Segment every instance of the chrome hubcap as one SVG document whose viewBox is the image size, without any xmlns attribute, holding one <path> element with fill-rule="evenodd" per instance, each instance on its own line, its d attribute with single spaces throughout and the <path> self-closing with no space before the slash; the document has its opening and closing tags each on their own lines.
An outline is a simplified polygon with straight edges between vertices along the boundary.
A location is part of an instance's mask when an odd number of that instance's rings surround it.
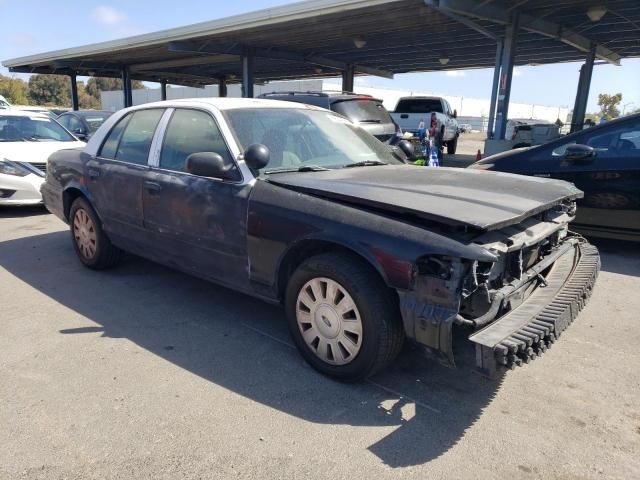
<svg viewBox="0 0 640 480">
<path fill-rule="evenodd" d="M 296 315 L 298 326 L 305 342 L 320 359 L 327 363 L 335 365 L 345 365 L 354 360 L 362 345 L 362 323 L 358 309 L 354 301 L 347 291 L 339 283 L 327 278 L 314 278 L 303 286 L 298 295 L 296 307 Z"/>
<path fill-rule="evenodd" d="M 93 222 L 84 209 L 78 209 L 75 214 L 73 222 L 73 232 L 76 243 L 80 252 L 84 258 L 90 259 L 94 257 L 96 252 L 96 234 L 95 227 Z"/>
</svg>

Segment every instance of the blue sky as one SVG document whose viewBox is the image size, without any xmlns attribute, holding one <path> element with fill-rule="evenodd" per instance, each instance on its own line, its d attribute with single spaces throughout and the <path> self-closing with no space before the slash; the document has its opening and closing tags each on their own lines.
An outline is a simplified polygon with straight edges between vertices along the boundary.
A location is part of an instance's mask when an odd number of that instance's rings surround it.
<svg viewBox="0 0 640 480">
<path fill-rule="evenodd" d="M 171 1 L 161 0 L 110 1 L 102 3 L 73 0 L 30 0 L 25 12 L 25 0 L 0 0 L 0 16 L 3 25 L 0 34 L 0 60 L 5 59 L 170 28 L 289 3 L 289 0 L 259 0 L 228 2 L 219 0 L 207 2 L 192 0 Z M 516 68 L 511 101 L 573 107 L 580 63 Z M 367 85 L 410 90 L 431 91 L 449 95 L 485 98 L 489 96 L 493 71 L 484 69 L 459 72 L 396 75 L 394 80 L 366 78 Z M 597 111 L 597 93 L 623 93 L 623 104 L 628 109 L 640 108 L 640 59 L 623 60 L 621 67 L 602 65 L 595 67 L 589 102 L 588 111 Z M 1 68 L 0 73 L 7 75 L 7 69 Z"/>
</svg>

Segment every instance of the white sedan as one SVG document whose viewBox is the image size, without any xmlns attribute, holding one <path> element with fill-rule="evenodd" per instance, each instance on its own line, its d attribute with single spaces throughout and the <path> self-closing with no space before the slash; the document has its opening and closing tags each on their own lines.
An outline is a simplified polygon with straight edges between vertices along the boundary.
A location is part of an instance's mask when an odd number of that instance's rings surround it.
<svg viewBox="0 0 640 480">
<path fill-rule="evenodd" d="M 48 156 L 55 152 L 64 149 L 84 147 L 85 143 L 77 139 L 54 120 L 45 115 L 14 110 L 1 110 L 0 115 L 0 205 L 21 205 L 38 204 L 42 202 L 40 187 L 44 181 Z"/>
</svg>

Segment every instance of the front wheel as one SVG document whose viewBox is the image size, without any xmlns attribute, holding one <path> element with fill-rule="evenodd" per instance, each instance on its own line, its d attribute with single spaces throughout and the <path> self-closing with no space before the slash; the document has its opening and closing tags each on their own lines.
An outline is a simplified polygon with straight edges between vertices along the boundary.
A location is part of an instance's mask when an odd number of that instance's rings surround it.
<svg viewBox="0 0 640 480">
<path fill-rule="evenodd" d="M 400 320 L 397 297 L 384 283 L 375 270 L 363 261 L 350 255 L 330 253 L 310 258 L 297 269 L 289 281 L 285 299 L 288 324 L 293 339 L 304 358 L 318 371 L 343 381 L 357 381 L 372 375 L 386 367 L 397 355 L 402 348 L 404 333 Z"/>
<path fill-rule="evenodd" d="M 72 241 L 76 252 L 81 262 L 89 268 L 99 270 L 109 268 L 115 265 L 120 259 L 122 255 L 122 251 L 112 245 L 109 239 L 102 229 L 101 224 L 96 213 L 86 199 L 80 197 L 75 200 L 72 205 L 70 210 L 69 219 Z"/>
</svg>

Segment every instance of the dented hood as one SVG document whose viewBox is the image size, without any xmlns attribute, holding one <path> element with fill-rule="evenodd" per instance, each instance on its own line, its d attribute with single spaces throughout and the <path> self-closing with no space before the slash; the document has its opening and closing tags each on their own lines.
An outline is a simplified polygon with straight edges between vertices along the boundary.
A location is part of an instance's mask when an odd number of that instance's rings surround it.
<svg viewBox="0 0 640 480">
<path fill-rule="evenodd" d="M 397 166 L 373 166 L 314 172 L 271 174 L 266 181 L 275 185 L 326 198 L 400 214 L 414 215 L 427 220 L 453 226 L 467 226 L 483 230 L 493 230 L 517 223 L 564 201 L 582 197 L 582 192 L 569 183 L 562 181 L 479 170 L 447 168 L 433 168 L 401 165 Z"/>
</svg>

